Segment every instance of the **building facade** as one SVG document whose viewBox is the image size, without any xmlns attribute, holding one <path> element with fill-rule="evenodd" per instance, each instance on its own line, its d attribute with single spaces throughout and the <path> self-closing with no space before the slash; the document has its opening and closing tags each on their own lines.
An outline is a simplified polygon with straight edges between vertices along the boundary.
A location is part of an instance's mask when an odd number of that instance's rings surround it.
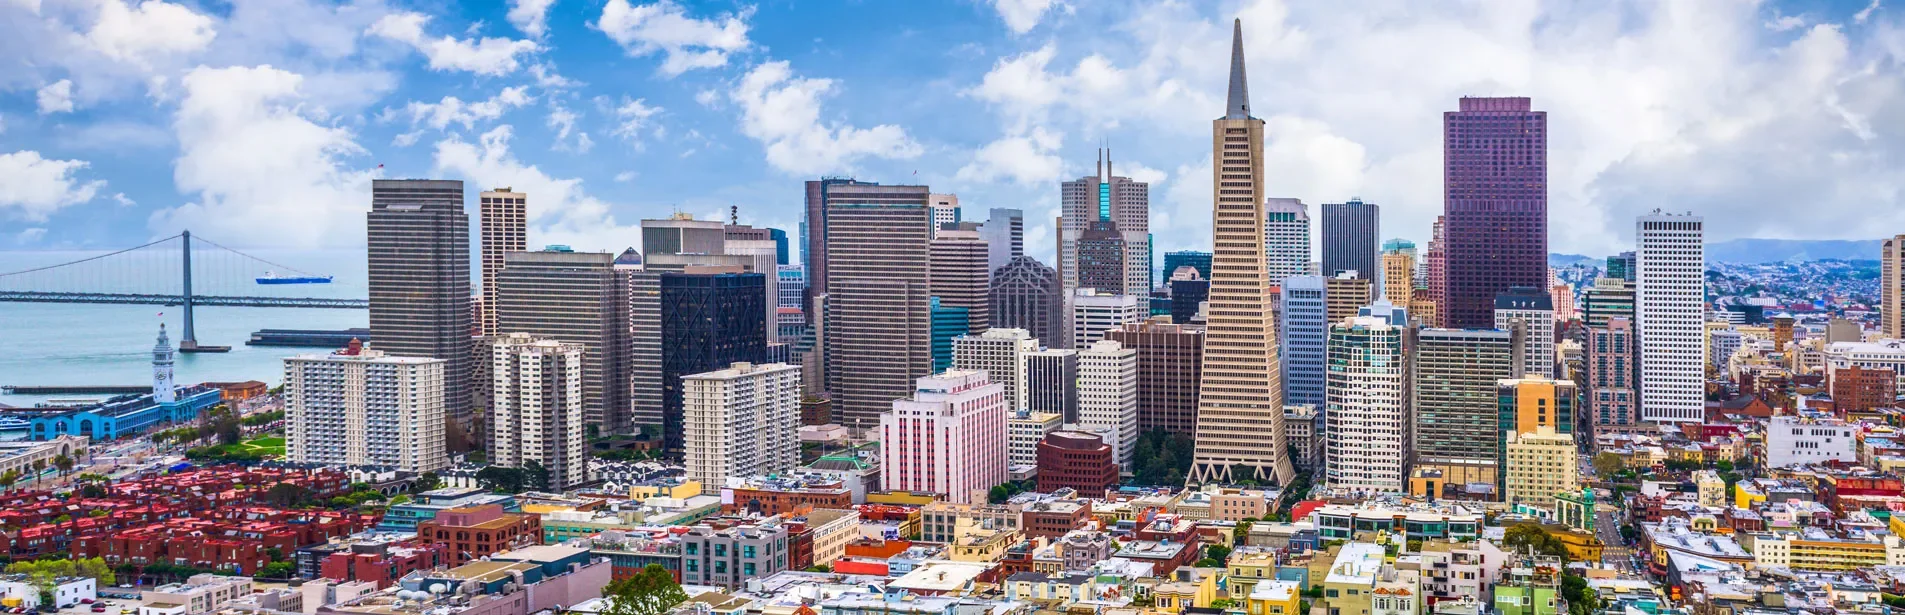
<svg viewBox="0 0 1905 615">
<path fill-rule="evenodd" d="M 629 325 L 631 318 L 626 275 L 614 269 L 614 254 L 558 251 L 510 252 L 497 279 L 497 302 L 491 306 L 501 333 L 525 333 L 579 346 L 584 350 L 582 387 L 586 423 L 600 433 L 616 433 L 616 427 L 623 424 L 630 405 L 633 341 Z"/>
<path fill-rule="evenodd" d="M 988 244 L 988 261 L 987 270 L 989 274 L 1004 266 L 1013 259 L 1024 255 L 1024 214 L 1022 210 L 1006 208 L 992 208 L 989 212 L 989 218 L 979 229 L 981 238 Z"/>
<path fill-rule="evenodd" d="M 1503 502 L 1510 504 L 1527 504 L 1544 507 L 1551 505 L 1557 494 L 1579 491 L 1579 455 L 1571 434 L 1557 433 L 1551 428 L 1543 427 L 1532 433 L 1511 434 L 1506 441 L 1504 455 L 1506 461 L 1503 473 Z"/>
<path fill-rule="evenodd" d="M 1354 271 L 1359 278 L 1374 282 L 1380 274 L 1378 251 L 1380 232 L 1380 207 L 1374 204 L 1366 203 L 1359 199 L 1351 199 L 1345 203 L 1323 204 L 1321 208 L 1322 265 L 1320 274 L 1333 277 L 1342 272 Z"/>
<path fill-rule="evenodd" d="M 1526 372 L 1548 376 L 1553 376 L 1558 364 L 1555 348 L 1555 328 L 1554 309 L 1549 293 L 1537 288 L 1513 287 L 1496 296 L 1494 311 L 1494 328 L 1498 330 L 1509 330 L 1514 328 L 1513 323 L 1520 322 L 1524 333 L 1521 340 L 1522 363 Z"/>
<path fill-rule="evenodd" d="M 1324 484 L 1335 488 L 1368 493 L 1399 493 L 1405 490 L 1404 466 L 1409 456 L 1406 436 L 1410 394 L 1406 328 L 1377 317 L 1353 317 L 1330 325 L 1329 340 L 1328 404 L 1325 416 L 1327 445 Z"/>
<path fill-rule="evenodd" d="M 722 369 L 682 377 L 686 478 L 707 485 L 721 485 L 730 477 L 744 477 L 787 472 L 799 464 L 800 374 L 798 366 L 776 363 L 756 365 L 740 361 Z"/>
<path fill-rule="evenodd" d="M 1149 312 L 1140 295 L 1110 294 L 1094 289 L 1080 288 L 1070 298 L 1070 333 L 1071 347 L 1082 349 L 1101 339 L 1105 332 L 1119 328 L 1129 323 L 1143 322 Z"/>
<path fill-rule="evenodd" d="M 1037 491 L 1048 493 L 1067 488 L 1076 490 L 1081 497 L 1103 497 L 1108 489 L 1115 488 L 1119 481 L 1119 466 L 1111 447 L 1094 434 L 1075 431 L 1058 431 L 1048 435 L 1037 445 Z"/>
<path fill-rule="evenodd" d="M 510 253 L 527 251 L 526 225 L 527 221 L 526 195 L 506 187 L 482 192 L 479 197 L 481 234 L 481 270 L 483 289 L 483 314 L 481 333 L 487 335 L 497 335 L 495 312 L 497 297 L 496 281 L 504 265 L 505 256 Z"/>
<path fill-rule="evenodd" d="M 1027 407 L 1027 386 L 1024 371 L 1025 354 L 1039 351 L 1039 340 L 1032 338 L 1027 330 L 1013 328 L 994 328 L 977 335 L 968 334 L 954 338 L 952 369 L 986 372 L 990 380 L 1006 387 L 1009 410 L 1017 411 Z"/>
<path fill-rule="evenodd" d="M 996 328 L 1015 328 L 1027 330 L 1035 338 L 1054 348 L 1069 347 L 1069 313 L 1060 289 L 1060 281 L 1053 269 L 1028 256 L 1017 256 L 1002 267 L 995 269 L 988 291 L 990 306 L 990 326 Z"/>
<path fill-rule="evenodd" d="M 586 353 L 581 345 L 519 333 L 496 337 L 489 343 L 490 405 L 487 411 L 489 442 L 487 460 L 494 465 L 521 468 L 537 466 L 547 473 L 547 487 L 558 490 L 589 481 L 586 473 L 585 426 L 585 403 Z"/>
<path fill-rule="evenodd" d="M 443 392 L 448 418 L 462 428 L 469 428 L 472 408 L 470 390 L 472 321 L 468 217 L 463 210 L 464 188 L 460 180 L 376 180 L 372 184 L 372 208 L 367 217 L 369 325 L 379 350 L 393 357 L 420 357 L 444 359 L 444 379 L 453 385 Z"/>
<path fill-rule="evenodd" d="M 1110 434 L 1105 443 L 1113 447 L 1119 466 L 1131 469 L 1139 428 L 1138 392 L 1139 386 L 1139 359 L 1137 351 L 1112 340 L 1101 340 L 1078 350 L 1078 424 Z"/>
<path fill-rule="evenodd" d="M 1590 326 L 1585 350 L 1586 370 L 1588 421 L 1596 437 L 1604 433 L 1632 432 L 1639 427 L 1638 396 L 1635 386 L 1636 345 L 1632 320 L 1617 316 L 1601 327 Z"/>
<path fill-rule="evenodd" d="M 1008 463 L 1010 467 L 1035 467 L 1038 462 L 1038 447 L 1047 435 L 1061 429 L 1064 419 L 1061 415 L 1042 412 L 1019 411 L 1008 417 Z"/>
<path fill-rule="evenodd" d="M 979 372 L 955 370 L 919 379 L 912 396 L 891 401 L 891 410 L 880 417 L 881 485 L 888 490 L 943 494 L 948 502 L 971 504 L 976 496 L 983 503 L 987 489 L 1005 482 L 1008 450 L 1006 389 Z"/>
<path fill-rule="evenodd" d="M 1881 273 L 1880 331 L 1884 337 L 1894 339 L 1905 339 L 1905 234 L 1899 234 L 1882 242 L 1880 259 Z"/>
<path fill-rule="evenodd" d="M 1044 349 L 1024 354 L 1024 397 L 1025 409 L 1035 412 L 1049 413 L 1062 416 L 1065 422 L 1076 422 L 1078 418 L 1078 351 L 1074 349 Z"/>
<path fill-rule="evenodd" d="M 1401 239 L 1393 239 L 1384 243 L 1381 255 L 1381 297 L 1398 305 L 1408 305 L 1414 295 L 1415 285 L 1416 255 L 1415 245 L 1411 242 Z"/>
<path fill-rule="evenodd" d="M 939 298 L 941 306 L 965 308 L 968 320 L 967 331 L 975 333 L 985 331 L 990 325 L 989 279 L 991 271 L 988 267 L 989 247 L 977 231 L 938 229 L 932 241 L 930 249 L 930 287 L 932 295 Z"/>
<path fill-rule="evenodd" d="M 1277 284 L 1289 277 L 1311 273 L 1311 229 L 1307 206 L 1300 199 L 1288 198 L 1268 198 L 1265 203 L 1266 215 L 1266 262 L 1271 283 Z M 1172 271 L 1167 268 L 1164 273 L 1168 274 Z"/>
<path fill-rule="evenodd" d="M 1705 296 L 1704 221 L 1697 216 L 1649 215 L 1638 218 L 1637 231 L 1635 328 L 1639 344 L 1639 383 L 1640 419 L 1657 423 L 1698 422 L 1704 420 L 1705 368 L 1704 318 Z"/>
<path fill-rule="evenodd" d="M 1438 311 L 1443 327 L 1464 329 L 1492 327 L 1491 311 L 1496 295 L 1513 286 L 1546 288 L 1548 247 L 1546 112 L 1532 110 L 1530 99 L 1522 97 L 1496 98 L 1462 97 L 1457 111 L 1444 113 L 1444 173 L 1445 195 L 1441 254 L 1444 286 Z"/>
<path fill-rule="evenodd" d="M 826 196 L 826 261 L 825 368 L 837 423 L 859 432 L 875 427 L 894 400 L 908 396 L 915 379 L 931 373 L 930 246 L 933 230 L 926 186 L 890 186 L 839 184 L 829 187 Z"/>
<path fill-rule="evenodd" d="M 305 354 L 284 358 L 283 392 L 285 415 L 286 461 L 326 465 L 383 465 L 415 473 L 439 470 L 448 466 L 445 444 L 447 414 L 446 399 L 448 361 L 442 359 L 390 356 L 354 343 L 350 347 L 330 354 Z"/>
<path fill-rule="evenodd" d="M 1059 271 L 1066 294 L 1076 288 L 1091 287 L 1115 294 L 1145 295 L 1151 287 L 1151 255 L 1149 223 L 1149 184 L 1114 175 L 1108 152 L 1103 152 L 1095 175 L 1061 183 L 1061 215 L 1059 227 Z M 1108 223 L 1098 226 L 1098 231 L 1114 233 L 1122 246 L 1126 262 L 1121 269 L 1125 276 L 1124 284 L 1114 287 L 1096 287 L 1081 284 L 1080 244 L 1098 221 Z"/>
<path fill-rule="evenodd" d="M 1328 329 L 1330 324 L 1325 280 L 1322 276 L 1302 275 L 1284 279 L 1279 298 L 1279 320 L 1282 375 L 1286 404 L 1311 406 L 1320 409 L 1325 407 Z"/>
<path fill-rule="evenodd" d="M 1414 468 L 1439 470 L 1447 484 L 1492 483 L 1499 482 L 1499 443 L 1494 436 L 1499 424 L 1498 381 L 1522 376 L 1520 331 L 1437 329 L 1418 330 L 1413 341 L 1414 371 L 1411 388 L 1413 412 L 1411 436 Z"/>
<path fill-rule="evenodd" d="M 1195 436 L 1199 387 L 1201 379 L 1206 332 L 1201 328 L 1165 323 L 1155 317 L 1147 322 L 1131 324 L 1106 332 L 1103 339 L 1117 342 L 1137 353 L 1137 419 L 1139 432 L 1160 431 Z"/>
</svg>

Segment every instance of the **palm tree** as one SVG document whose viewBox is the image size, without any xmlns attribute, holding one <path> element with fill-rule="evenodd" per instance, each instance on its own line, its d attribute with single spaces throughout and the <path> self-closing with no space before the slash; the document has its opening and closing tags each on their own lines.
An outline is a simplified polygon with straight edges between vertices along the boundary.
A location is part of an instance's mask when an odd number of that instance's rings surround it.
<svg viewBox="0 0 1905 615">
<path fill-rule="evenodd" d="M 53 463 L 59 470 L 62 476 L 71 471 L 76 464 L 75 460 L 67 454 L 60 454 L 54 458 Z"/>
</svg>

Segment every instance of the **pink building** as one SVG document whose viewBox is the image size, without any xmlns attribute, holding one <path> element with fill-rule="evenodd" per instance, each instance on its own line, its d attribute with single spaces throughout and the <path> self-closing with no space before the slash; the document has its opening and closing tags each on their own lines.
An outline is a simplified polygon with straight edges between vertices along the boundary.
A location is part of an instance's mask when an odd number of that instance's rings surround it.
<svg viewBox="0 0 1905 615">
<path fill-rule="evenodd" d="M 880 416 L 879 433 L 883 458 L 882 483 L 885 489 L 944 494 L 951 503 L 972 503 L 975 491 L 982 502 L 988 489 L 1007 481 L 1007 400 L 1004 385 L 991 382 L 985 371 L 952 370 L 932 376 L 919 378 L 913 398 L 894 400 L 892 410 Z"/>
</svg>

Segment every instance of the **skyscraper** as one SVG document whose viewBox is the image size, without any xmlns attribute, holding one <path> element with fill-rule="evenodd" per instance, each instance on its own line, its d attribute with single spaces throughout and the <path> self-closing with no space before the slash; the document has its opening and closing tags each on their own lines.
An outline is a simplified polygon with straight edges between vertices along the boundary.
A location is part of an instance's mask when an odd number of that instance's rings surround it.
<svg viewBox="0 0 1905 615">
<path fill-rule="evenodd" d="M 941 307 L 964 308 L 967 312 L 969 332 L 981 332 L 989 328 L 990 314 L 988 291 L 990 272 L 987 268 L 988 246 L 977 231 L 939 229 L 931 242 L 930 255 L 930 293 L 939 298 Z"/>
<path fill-rule="evenodd" d="M 1080 286 L 1079 243 L 1094 222 L 1110 222 L 1109 230 L 1115 231 L 1123 241 L 1126 258 L 1124 270 L 1125 282 L 1120 288 L 1099 288 L 1117 294 L 1146 295 L 1151 288 L 1151 260 L 1149 228 L 1149 184 L 1114 175 L 1108 150 L 1101 153 L 1096 174 L 1061 184 L 1061 215 L 1058 268 L 1067 293 Z"/>
<path fill-rule="evenodd" d="M 1138 433 L 1138 359 L 1136 351 L 1112 340 L 1100 340 L 1078 349 L 1078 424 L 1109 435 L 1106 441 L 1114 450 L 1114 459 L 1127 470 L 1131 470 Z"/>
<path fill-rule="evenodd" d="M 931 332 L 930 244 L 933 233 L 928 187 L 840 184 L 829 187 L 826 196 L 825 273 L 826 295 L 825 331 L 828 390 L 832 393 L 834 415 L 840 424 L 854 430 L 872 429 L 895 400 L 908 396 L 916 379 L 932 373 Z"/>
<path fill-rule="evenodd" d="M 1414 274 L 1416 267 L 1416 255 L 1415 244 L 1405 239 L 1393 239 L 1384 242 L 1381 260 L 1382 274 L 1382 298 L 1398 305 L 1408 305 L 1413 297 L 1414 285 Z"/>
<path fill-rule="evenodd" d="M 961 221 L 961 210 L 957 194 L 931 194 L 929 205 L 932 212 L 932 223 L 934 231 L 956 224 Z"/>
<path fill-rule="evenodd" d="M 1139 432 L 1164 431 L 1195 437 L 1199 387 L 1206 334 L 1202 328 L 1166 323 L 1155 317 L 1147 322 L 1130 324 L 1105 333 L 1103 339 L 1117 342 L 1137 353 L 1138 369 L 1137 398 Z"/>
<path fill-rule="evenodd" d="M 1449 326 L 1444 318 L 1447 311 L 1444 294 L 1446 290 L 1446 259 L 1447 241 L 1445 237 L 1444 216 L 1438 216 L 1432 225 L 1431 239 L 1425 251 L 1425 275 L 1427 283 L 1427 301 L 1435 307 L 1426 313 L 1432 316 L 1424 320 L 1434 326 L 1443 327 Z"/>
<path fill-rule="evenodd" d="M 1589 326 L 1585 352 L 1588 393 L 1588 422 L 1596 438 L 1605 433 L 1625 433 L 1635 431 L 1638 426 L 1638 397 L 1635 390 L 1634 365 L 1637 360 L 1633 326 L 1629 316 L 1614 317 L 1604 326 Z"/>
<path fill-rule="evenodd" d="M 1030 256 L 1017 256 L 1005 266 L 995 270 L 988 291 L 990 307 L 990 326 L 996 328 L 1016 328 L 1028 330 L 1033 337 L 1057 349 L 1069 346 L 1069 313 L 1064 303 L 1057 273 Z"/>
<path fill-rule="evenodd" d="M 1033 413 L 1047 413 L 1062 416 L 1062 422 L 1072 423 L 1078 421 L 1078 352 L 1072 349 L 1044 349 L 1024 354 L 1025 405 Z"/>
<path fill-rule="evenodd" d="M 1511 323 L 1520 322 L 1525 330 L 1521 348 L 1523 366 L 1527 374 L 1549 377 L 1554 374 L 1558 360 L 1555 351 L 1554 310 L 1549 294 L 1538 288 L 1512 287 L 1498 295 L 1494 310 L 1494 329 L 1509 330 Z"/>
<path fill-rule="evenodd" d="M 1240 20 L 1234 21 L 1232 58 L 1225 115 L 1213 121 L 1214 252 L 1205 355 L 1200 394 L 1196 448 L 1190 482 L 1234 482 L 1252 478 L 1286 484 L 1295 476 L 1284 442 L 1282 390 L 1273 309 L 1269 298 L 1270 280 L 1265 257 L 1264 169 L 1262 160 L 1264 121 L 1250 116 Z M 1235 475 L 1239 467 L 1248 469 L 1249 476 Z"/>
<path fill-rule="evenodd" d="M 523 333 L 512 333 L 492 339 L 490 356 L 481 357 L 491 363 L 490 406 L 487 410 L 490 440 L 486 461 L 501 467 L 526 468 L 532 462 L 547 472 L 548 488 L 561 489 L 588 481 L 586 473 L 584 390 L 584 349 L 581 345 L 564 343 Z"/>
<path fill-rule="evenodd" d="M 1202 279 L 1210 279 L 1213 254 L 1206 252 L 1185 250 L 1166 253 L 1163 259 L 1163 273 L 1168 276 L 1183 266 L 1191 266 L 1198 271 Z M 1305 258 L 1307 267 L 1307 255 Z"/>
<path fill-rule="evenodd" d="M 1328 407 L 1326 414 L 1326 485 L 1336 488 L 1375 493 L 1396 493 L 1404 491 L 1410 388 L 1406 346 L 1406 327 L 1394 325 L 1382 317 L 1352 317 L 1332 324 L 1329 333 Z"/>
<path fill-rule="evenodd" d="M 1905 233 L 1883 240 L 1881 252 L 1881 281 L 1880 330 L 1884 337 L 1894 339 L 1905 338 Z"/>
<path fill-rule="evenodd" d="M 353 342 L 348 348 L 327 354 L 304 354 L 284 358 L 283 387 L 286 461 L 336 466 L 380 465 L 415 474 L 442 469 L 448 465 L 445 443 L 446 360 L 418 357 L 393 357 Z"/>
<path fill-rule="evenodd" d="M 660 275 L 660 301 L 662 344 L 662 410 L 664 445 L 670 452 L 684 449 L 684 377 L 723 368 L 741 362 L 754 363 L 764 360 L 766 349 L 760 304 L 766 299 L 762 289 L 765 275 L 757 273 L 699 273 L 700 268 L 692 268 L 687 272 Z"/>
<path fill-rule="evenodd" d="M 367 216 L 369 323 L 377 350 L 393 357 L 426 357 L 443 359 L 443 405 L 450 421 L 466 432 L 471 418 L 470 391 L 472 321 L 468 219 L 463 208 L 464 190 L 461 180 L 388 180 L 373 180 L 372 209 Z"/>
<path fill-rule="evenodd" d="M 582 364 L 582 409 L 587 424 L 601 434 L 616 433 L 633 422 L 626 416 L 630 408 L 632 343 L 626 274 L 613 269 L 613 254 L 540 251 L 510 253 L 497 279 L 498 302 L 493 308 L 501 333 L 524 333 L 582 347 L 584 354 Z"/>
<path fill-rule="evenodd" d="M 481 271 L 483 287 L 483 317 L 481 333 L 487 335 L 497 335 L 495 310 L 497 305 L 496 279 L 504 265 L 505 254 L 526 251 L 526 195 L 505 187 L 480 193 L 481 256 Z"/>
<path fill-rule="evenodd" d="M 1657 214 L 1638 217 L 1637 228 L 1636 289 L 1636 330 L 1640 345 L 1640 382 L 1641 420 L 1659 423 L 1703 421 L 1704 414 L 1704 368 L 1706 364 L 1704 336 L 1704 285 L 1703 218 L 1697 216 Z"/>
<path fill-rule="evenodd" d="M 1414 468 L 1440 471 L 1447 484 L 1496 483 L 1500 479 L 1498 429 L 1498 381 L 1521 377 L 1523 371 L 1519 349 L 1524 334 L 1521 329 L 1495 330 L 1469 330 L 1430 328 L 1417 331 L 1411 349 L 1414 357 L 1411 444 Z"/>
<path fill-rule="evenodd" d="M 1374 204 L 1364 203 L 1361 199 L 1353 198 L 1344 203 L 1321 205 L 1322 264 L 1321 273 L 1326 276 L 1333 276 L 1340 272 L 1355 270 L 1359 278 L 1374 281 L 1379 276 L 1378 245 L 1380 233 L 1380 207 Z"/>
<path fill-rule="evenodd" d="M 1127 257 L 1127 246 L 1115 223 L 1107 220 L 1092 221 L 1078 238 L 1075 245 L 1077 271 L 1077 288 L 1090 288 L 1113 294 L 1137 294 L 1128 291 L 1129 278 L 1126 274 L 1129 263 Z"/>
<path fill-rule="evenodd" d="M 1548 246 L 1546 113 L 1531 110 L 1530 99 L 1524 97 L 1500 98 L 1463 97 L 1458 111 L 1444 113 L 1445 205 L 1442 253 L 1445 277 L 1439 314 L 1446 328 L 1490 328 L 1493 303 L 1496 294 L 1514 286 L 1542 288 L 1546 286 Z"/>
<path fill-rule="evenodd" d="M 1104 332 L 1121 327 L 1127 323 L 1142 322 L 1147 316 L 1148 310 L 1139 296 L 1095 292 L 1091 289 L 1081 288 L 1071 298 L 1071 348 L 1082 349 L 1102 338 Z"/>
<path fill-rule="evenodd" d="M 1281 362 L 1286 405 L 1312 405 L 1319 412 L 1326 412 L 1327 337 L 1330 321 L 1328 317 L 1325 280 L 1320 276 L 1303 275 L 1286 278 L 1281 288 L 1279 313 Z"/>
<path fill-rule="evenodd" d="M 1342 271 L 1325 277 L 1327 314 L 1331 324 L 1356 315 L 1358 310 L 1375 302 L 1372 279 L 1361 276 L 1360 272 Z"/>
<path fill-rule="evenodd" d="M 1276 284 L 1291 276 L 1309 274 L 1311 259 L 1310 220 L 1307 207 L 1300 199 L 1288 198 L 1268 198 L 1266 202 L 1266 259 L 1271 283 Z M 1168 275 L 1172 272 L 1167 268 L 1164 274 Z"/>
<path fill-rule="evenodd" d="M 826 294 L 828 290 L 828 272 L 826 258 L 827 229 L 826 206 L 830 192 L 836 187 L 847 186 L 879 186 L 875 183 L 863 182 L 847 178 L 825 178 L 805 182 L 805 216 L 802 223 L 803 261 L 807 278 L 807 299 L 804 305 L 811 306 L 813 297 Z M 645 244 L 644 251 L 649 250 Z"/>
<path fill-rule="evenodd" d="M 1024 254 L 1024 215 L 1022 209 L 994 208 L 989 211 L 989 219 L 980 226 L 980 236 L 988 245 L 988 261 L 987 270 L 989 274 L 1004 266 L 1013 259 Z"/>
<path fill-rule="evenodd" d="M 623 262 L 630 259 L 619 259 L 614 269 L 621 275 L 628 290 L 630 350 L 630 408 L 627 424 L 610 426 L 613 433 L 645 433 L 659 437 L 663 432 L 662 349 L 663 344 L 660 271 L 645 270 L 639 262 Z"/>
</svg>

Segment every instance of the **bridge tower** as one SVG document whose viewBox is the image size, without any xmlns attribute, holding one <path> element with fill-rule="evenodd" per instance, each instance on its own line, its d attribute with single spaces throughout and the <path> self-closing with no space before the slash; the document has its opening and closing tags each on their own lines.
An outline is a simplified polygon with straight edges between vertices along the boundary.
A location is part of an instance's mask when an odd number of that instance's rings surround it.
<svg viewBox="0 0 1905 615">
<path fill-rule="evenodd" d="M 179 346 L 180 350 L 190 352 L 197 349 L 194 322 L 192 282 L 192 265 L 191 234 L 189 230 L 181 232 L 182 244 L 183 281 L 181 303 L 183 316 L 182 335 Z"/>
</svg>

